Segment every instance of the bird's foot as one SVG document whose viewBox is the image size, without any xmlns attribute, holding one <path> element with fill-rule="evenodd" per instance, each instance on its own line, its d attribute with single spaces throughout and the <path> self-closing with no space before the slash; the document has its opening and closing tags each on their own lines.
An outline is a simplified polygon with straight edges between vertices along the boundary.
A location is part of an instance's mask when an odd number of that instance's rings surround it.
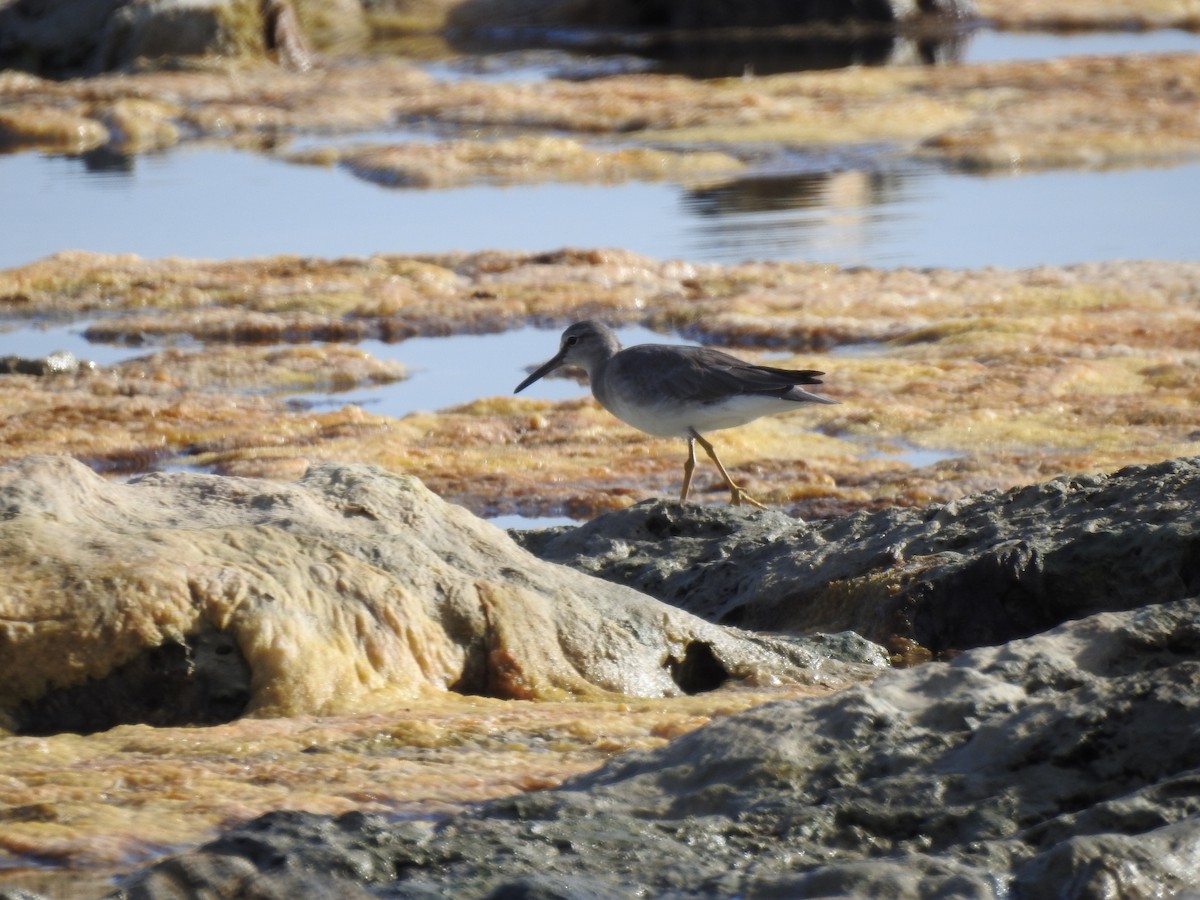
<svg viewBox="0 0 1200 900">
<path fill-rule="evenodd" d="M 731 499 L 731 505 L 736 506 L 740 506 L 744 503 L 762 510 L 767 510 L 768 507 L 748 494 L 741 488 L 734 485 L 730 485 Z"/>
</svg>

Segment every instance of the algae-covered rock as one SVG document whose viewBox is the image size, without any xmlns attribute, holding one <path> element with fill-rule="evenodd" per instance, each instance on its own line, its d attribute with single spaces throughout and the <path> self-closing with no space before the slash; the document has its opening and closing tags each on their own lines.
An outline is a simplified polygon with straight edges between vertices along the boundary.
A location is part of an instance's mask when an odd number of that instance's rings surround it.
<svg viewBox="0 0 1200 900">
<path fill-rule="evenodd" d="M 505 533 L 431 494 L 417 479 L 362 466 L 317 466 L 295 484 L 182 473 L 148 475 L 126 484 L 109 483 L 66 457 L 34 457 L 0 468 L 0 561 L 6 576 L 0 588 L 0 713 L 15 730 L 55 731 L 55 719 L 76 728 L 72 699 L 94 704 L 99 681 L 132 698 L 86 726 L 93 729 L 127 721 L 165 721 L 151 711 L 167 662 L 145 661 L 170 645 L 180 645 L 185 659 L 200 639 L 226 643 L 228 668 L 186 683 L 227 715 L 285 716 L 385 709 L 399 702 L 444 691 L 523 699 L 628 695 L 659 697 L 710 690 L 735 681 L 812 683 L 865 676 L 864 666 L 833 663 L 818 644 L 746 634 L 708 623 L 625 588 L 537 560 L 516 546 Z M 881 662 L 872 646 L 859 641 L 853 651 L 862 662 Z M 244 665 L 249 671 L 248 688 L 235 675 Z M 220 718 L 201 709 L 195 720 Z"/>
<path fill-rule="evenodd" d="M 82 153 L 96 148 L 106 143 L 110 136 L 107 128 L 100 122 L 80 114 L 43 105 L 27 104 L 16 104 L 6 109 L 0 109 L 0 149 L 6 150 L 34 148 L 61 153 Z"/>
<path fill-rule="evenodd" d="M 365 885 L 389 896 L 524 897 L 932 897 L 1023 898 L 1174 895 L 1200 881 L 1200 798 L 1194 769 L 1200 754 L 1200 597 L 1125 613 L 1103 613 L 1003 647 L 974 650 L 953 661 L 899 671 L 828 697 L 770 704 L 712 723 L 659 750 L 627 754 L 554 790 L 499 800 L 430 828 L 354 813 L 338 817 L 275 813 L 231 831 L 206 847 L 132 876 L 114 897 L 172 897 L 183 883 L 195 890 L 236 866 L 265 885 L 303 877 L 313 891 Z"/>
<path fill-rule="evenodd" d="M 345 148 L 325 147 L 286 154 L 289 161 L 343 166 L 364 180 L 399 188 L 446 188 L 480 182 L 506 184 L 569 181 L 579 183 L 674 179 L 696 184 L 722 179 L 744 168 L 744 164 L 728 154 L 713 152 L 677 153 L 649 148 L 603 149 L 561 137 L 517 137 L 493 142 L 463 141 L 358 146 Z"/>
<path fill-rule="evenodd" d="M 637 589 L 712 621 L 749 628 L 793 632 L 850 630 L 906 654 L 914 644 L 935 653 L 999 643 L 1038 632 L 1070 618 L 1185 597 L 1200 592 L 1200 459 L 1184 458 L 1146 466 L 1132 466 L 1107 476 L 1061 477 L 1040 485 L 974 495 L 944 505 L 863 513 L 806 526 L 779 514 L 654 502 L 607 514 L 579 527 L 519 534 L 517 538 L 537 555 Z"/>
</svg>

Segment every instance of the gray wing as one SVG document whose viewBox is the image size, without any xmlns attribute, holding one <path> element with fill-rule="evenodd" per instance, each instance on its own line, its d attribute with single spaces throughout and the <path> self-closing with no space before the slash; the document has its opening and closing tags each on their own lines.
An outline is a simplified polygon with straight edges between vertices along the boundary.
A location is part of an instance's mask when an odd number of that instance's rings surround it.
<svg viewBox="0 0 1200 900">
<path fill-rule="evenodd" d="M 793 398 L 788 396 L 797 385 L 821 384 L 820 376 L 825 373 L 815 370 L 794 370 L 751 364 L 723 352 L 709 348 L 662 345 L 639 345 L 621 351 L 609 364 L 618 368 L 619 378 L 653 379 L 656 389 L 664 394 L 689 402 L 716 402 L 736 396 L 752 394 L 775 396 L 784 399 L 815 399 L 815 395 L 799 390 Z"/>
</svg>

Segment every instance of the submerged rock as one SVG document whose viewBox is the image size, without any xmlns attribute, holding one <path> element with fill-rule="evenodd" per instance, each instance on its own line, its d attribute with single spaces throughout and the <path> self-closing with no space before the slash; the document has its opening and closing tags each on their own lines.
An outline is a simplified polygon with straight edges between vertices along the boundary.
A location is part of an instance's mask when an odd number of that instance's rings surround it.
<svg viewBox="0 0 1200 900">
<path fill-rule="evenodd" d="M 632 587 L 714 622 L 770 631 L 852 631 L 906 654 L 916 646 L 938 653 L 995 644 L 1037 633 L 1070 618 L 1191 596 L 1200 591 L 1200 458 L 1184 458 L 1147 466 L 1132 466 L 1107 476 L 1062 477 L 1039 485 L 981 494 L 922 509 L 890 509 L 805 525 L 780 514 L 651 502 L 602 516 L 582 526 L 516 534 L 518 540 L 536 555 Z"/>
<path fill-rule="evenodd" d="M 1156 896 L 1186 889 L 1200 881 L 1200 798 L 1194 766 L 1200 757 L 1200 597 L 1123 613 L 1103 613 L 1003 647 L 974 650 L 951 662 L 886 673 L 873 682 L 828 697 L 772 703 L 711 724 L 657 751 L 628 754 L 557 789 L 500 800 L 431 828 L 353 813 L 338 817 L 276 812 L 233 830 L 197 852 L 172 859 L 130 878 L 114 897 L 174 897 L 179 888 L 254 883 L 260 889 L 298 883 L 329 896 L 365 885 L 378 897 L 463 897 L 754 896 L 1015 897 Z"/>
<path fill-rule="evenodd" d="M 0 564 L 7 575 L 0 589 L 0 713 L 10 728 L 48 731 L 142 721 L 179 724 L 181 718 L 161 715 L 164 673 L 182 669 L 183 686 L 198 698 L 182 721 L 213 722 L 241 715 L 282 716 L 386 709 L 397 702 L 444 691 L 523 699 L 614 695 L 661 697 L 711 690 L 733 682 L 837 683 L 870 676 L 869 664 L 883 663 L 877 648 L 861 640 L 841 645 L 857 662 L 838 664 L 821 643 L 763 636 L 715 626 L 631 590 L 537 560 L 515 545 L 505 533 L 431 494 L 417 479 L 363 466 L 321 465 L 293 484 L 183 473 L 146 475 L 126 484 L 110 483 L 66 457 L 33 457 L 0 468 Z M 203 645 L 214 632 L 229 644 L 208 678 L 188 653 L 173 663 L 167 648 Z M 97 718 L 72 709 L 75 701 L 106 710 Z"/>
</svg>

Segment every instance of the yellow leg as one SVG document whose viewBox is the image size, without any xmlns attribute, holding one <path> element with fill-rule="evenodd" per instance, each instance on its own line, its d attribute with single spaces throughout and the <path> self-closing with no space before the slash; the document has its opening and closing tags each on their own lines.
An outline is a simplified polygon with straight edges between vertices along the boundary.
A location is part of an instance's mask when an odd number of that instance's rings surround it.
<svg viewBox="0 0 1200 900">
<path fill-rule="evenodd" d="M 691 432 L 693 439 L 701 445 L 717 467 L 726 485 L 730 491 L 732 505 L 740 506 L 743 501 L 759 509 L 768 509 L 765 505 L 755 499 L 734 483 L 727 471 L 719 459 L 712 445 L 692 428 Z M 694 447 L 692 451 L 694 463 Z M 691 439 L 688 444 L 691 446 Z"/>
<path fill-rule="evenodd" d="M 694 444 L 694 439 L 688 438 L 688 447 L 689 455 L 684 467 L 684 479 L 680 499 L 680 503 L 686 502 L 690 489 L 691 481 L 696 462 Z"/>
</svg>

